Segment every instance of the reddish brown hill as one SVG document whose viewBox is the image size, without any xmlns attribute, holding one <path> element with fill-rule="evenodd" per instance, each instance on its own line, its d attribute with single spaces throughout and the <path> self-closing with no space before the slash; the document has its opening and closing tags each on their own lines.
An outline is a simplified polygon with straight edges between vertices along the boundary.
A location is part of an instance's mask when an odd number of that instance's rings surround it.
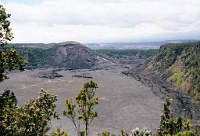
<svg viewBox="0 0 200 136">
<path fill-rule="evenodd" d="M 94 51 L 86 47 L 79 43 L 71 41 L 68 42 L 59 43 L 55 43 L 52 48 L 48 49 L 49 58 L 48 63 L 49 66 L 58 67 L 63 67 L 69 69 L 84 69 L 91 68 L 96 65 L 98 60 L 97 57 L 97 53 Z"/>
</svg>

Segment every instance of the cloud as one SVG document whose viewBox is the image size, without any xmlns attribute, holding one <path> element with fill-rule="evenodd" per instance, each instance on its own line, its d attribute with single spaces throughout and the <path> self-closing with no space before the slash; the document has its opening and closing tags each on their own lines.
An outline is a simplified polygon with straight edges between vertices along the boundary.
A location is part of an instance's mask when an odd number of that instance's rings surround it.
<svg viewBox="0 0 200 136">
<path fill-rule="evenodd" d="M 13 31 L 15 35 L 13 42 L 59 42 L 69 40 L 75 40 L 81 42 L 90 42 L 119 41 L 143 39 L 154 36 L 187 33 L 192 33 L 200 30 L 200 3 L 196 0 L 144 0 L 120 0 L 116 1 L 112 0 L 56 0 L 58 1 L 50 0 L 43 0 L 41 3 L 33 5 L 13 2 L 4 5 L 7 9 L 8 12 L 12 14 L 11 19 Z M 193 38 L 192 36 L 187 38 Z"/>
</svg>

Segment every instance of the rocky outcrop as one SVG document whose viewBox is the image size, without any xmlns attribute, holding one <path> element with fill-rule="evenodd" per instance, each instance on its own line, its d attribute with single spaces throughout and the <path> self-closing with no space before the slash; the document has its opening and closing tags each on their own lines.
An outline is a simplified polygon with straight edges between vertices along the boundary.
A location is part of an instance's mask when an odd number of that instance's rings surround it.
<svg viewBox="0 0 200 136">
<path fill-rule="evenodd" d="M 97 64 L 97 54 L 92 50 L 86 47 L 79 43 L 75 42 L 66 42 L 62 43 L 59 43 L 54 45 L 52 48 L 48 49 L 49 59 L 49 61 L 48 65 L 55 67 L 63 67 L 67 69 L 89 69 L 93 67 L 93 66 Z"/>
<path fill-rule="evenodd" d="M 51 71 L 42 71 L 34 75 L 33 76 L 33 77 L 42 78 L 53 79 L 61 77 L 62 77 L 64 76 L 59 74 L 53 70 L 49 70 Z"/>
</svg>

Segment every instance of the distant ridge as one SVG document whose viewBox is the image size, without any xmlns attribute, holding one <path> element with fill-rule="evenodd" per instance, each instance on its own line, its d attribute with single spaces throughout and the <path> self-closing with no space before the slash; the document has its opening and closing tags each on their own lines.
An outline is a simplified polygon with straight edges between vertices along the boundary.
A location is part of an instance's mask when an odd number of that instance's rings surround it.
<svg viewBox="0 0 200 136">
<path fill-rule="evenodd" d="M 174 40 L 156 41 L 152 41 L 146 42 L 148 41 L 142 42 L 119 42 L 101 43 L 89 43 L 81 44 L 83 45 L 92 49 L 157 49 L 162 45 L 169 43 L 176 43 L 191 42 L 195 42 L 200 41 L 200 38 L 199 40 L 189 39 L 183 39 L 185 40 L 177 39 L 179 40 Z M 42 48 L 47 49 L 51 48 L 56 44 L 60 44 L 62 45 L 70 43 L 77 44 L 81 45 L 79 44 L 81 43 L 79 43 L 75 41 L 64 41 L 66 42 L 54 43 L 53 42 L 51 43 L 46 44 L 42 43 L 9 43 L 8 45 L 12 46 L 21 47 L 25 47 Z"/>
<path fill-rule="evenodd" d="M 159 41 L 151 42 L 153 41 L 147 42 L 120 42 L 114 43 L 116 42 L 110 43 L 91 43 L 83 44 L 86 46 L 92 49 L 159 49 L 161 45 L 167 44 L 170 43 L 177 43 L 192 42 L 196 42 L 199 40 L 186 39 L 188 40 L 173 40 Z"/>
</svg>

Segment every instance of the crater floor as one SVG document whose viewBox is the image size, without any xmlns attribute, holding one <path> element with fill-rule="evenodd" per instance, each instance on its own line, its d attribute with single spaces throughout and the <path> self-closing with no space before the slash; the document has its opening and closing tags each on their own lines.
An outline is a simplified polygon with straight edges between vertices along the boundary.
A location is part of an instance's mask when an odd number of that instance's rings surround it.
<svg viewBox="0 0 200 136">
<path fill-rule="evenodd" d="M 123 129 L 129 132 L 137 127 L 141 129 L 145 127 L 151 130 L 155 131 L 159 124 L 160 119 L 160 115 L 162 111 L 162 100 L 158 97 L 153 94 L 150 87 L 146 86 L 140 82 L 131 77 L 121 74 L 122 68 L 118 66 L 112 68 L 107 70 L 99 70 L 93 71 L 87 70 L 65 71 L 58 71 L 59 74 L 63 75 L 63 77 L 52 79 L 36 78 L 32 75 L 45 70 L 37 70 L 12 73 L 9 74 L 10 79 L 6 80 L 2 83 L 0 83 L 1 88 L 0 93 L 2 94 L 4 89 L 9 89 L 14 92 L 17 97 L 19 105 L 23 106 L 24 102 L 31 98 L 37 98 L 39 90 L 42 88 L 57 95 L 58 97 L 57 106 L 57 110 L 60 115 L 61 119 L 57 120 L 53 119 L 50 125 L 52 130 L 55 130 L 58 126 L 65 130 L 71 135 L 75 135 L 75 132 L 73 128 L 73 124 L 67 118 L 62 116 L 62 111 L 67 107 L 63 104 L 67 98 L 74 98 L 79 91 L 83 88 L 83 84 L 91 80 L 92 79 L 72 77 L 74 75 L 84 74 L 92 77 L 93 81 L 97 82 L 99 87 L 96 91 L 96 94 L 99 98 L 99 104 L 94 108 L 98 113 L 98 117 L 94 120 L 91 126 L 91 135 L 95 135 L 101 132 L 106 131 L 117 134 Z"/>
</svg>

